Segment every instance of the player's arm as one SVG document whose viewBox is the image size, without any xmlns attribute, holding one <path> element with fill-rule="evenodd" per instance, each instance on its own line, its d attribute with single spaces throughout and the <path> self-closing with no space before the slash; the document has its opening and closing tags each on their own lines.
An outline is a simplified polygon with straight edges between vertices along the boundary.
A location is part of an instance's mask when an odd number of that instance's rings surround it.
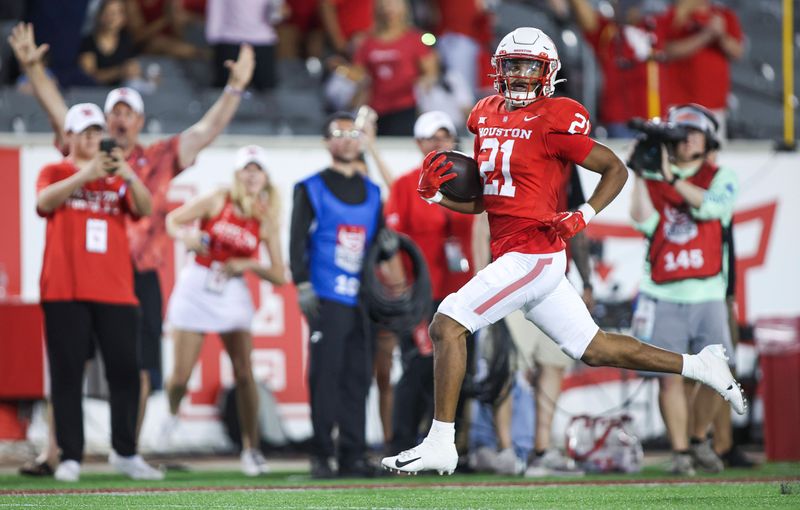
<svg viewBox="0 0 800 510">
<path fill-rule="evenodd" d="M 229 69 L 229 76 L 227 84 L 222 94 L 214 104 L 198 122 L 181 133 L 178 146 L 179 162 L 182 168 L 189 166 L 195 159 L 198 153 L 212 142 L 225 128 L 230 122 L 239 106 L 242 96 L 252 77 L 255 65 L 254 50 L 249 44 L 241 44 L 237 61 L 226 61 L 224 65 Z"/>
<path fill-rule="evenodd" d="M 437 203 L 440 205 L 456 212 L 467 214 L 481 214 L 486 210 L 483 202 L 482 196 L 472 201 L 466 202 L 456 202 L 442 195 L 442 199 Z"/>
<path fill-rule="evenodd" d="M 584 160 L 578 164 L 583 167 L 601 175 L 601 179 L 587 203 L 598 213 L 603 209 L 619 194 L 628 178 L 628 172 L 623 162 L 618 158 L 614 152 L 604 145 L 595 141 L 591 150 Z"/>
<path fill-rule="evenodd" d="M 19 23 L 13 28 L 8 40 L 13 50 L 15 56 L 21 68 L 29 79 L 36 98 L 48 116 L 57 138 L 57 145 L 61 146 L 64 134 L 64 121 L 67 111 L 67 107 L 55 81 L 49 78 L 46 73 L 43 58 L 49 48 L 48 44 L 36 45 L 33 25 L 29 23 Z"/>
</svg>

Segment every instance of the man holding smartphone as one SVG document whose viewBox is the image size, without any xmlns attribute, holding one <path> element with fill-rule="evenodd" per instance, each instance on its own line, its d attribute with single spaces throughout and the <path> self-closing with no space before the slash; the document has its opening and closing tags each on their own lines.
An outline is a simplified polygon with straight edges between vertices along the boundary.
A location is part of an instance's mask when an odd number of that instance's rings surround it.
<svg viewBox="0 0 800 510">
<path fill-rule="evenodd" d="M 151 390 L 161 387 L 162 296 L 158 272 L 171 241 L 165 230 L 165 217 L 168 211 L 167 192 L 170 180 L 192 164 L 199 152 L 213 142 L 233 118 L 253 74 L 255 63 L 253 47 L 242 43 L 237 61 L 226 61 L 225 65 L 229 71 L 227 84 L 219 98 L 199 121 L 177 135 L 144 146 L 139 143 L 139 136 L 144 126 L 144 104 L 138 92 L 126 87 L 114 89 L 107 96 L 104 109 L 108 132 L 118 147 L 110 152 L 126 161 L 152 194 L 152 215 L 137 222 L 128 222 L 127 229 L 133 262 L 135 290 L 141 309 L 139 353 L 142 389 L 137 434 L 141 427 L 147 398 Z M 64 119 L 67 109 L 62 96 L 55 84 L 47 78 L 42 60 L 49 47 L 36 44 L 32 24 L 19 23 L 13 30 L 9 40 L 21 68 L 28 77 L 37 99 L 47 113 L 56 134 L 56 145 L 61 148 L 64 134 Z"/>
</svg>

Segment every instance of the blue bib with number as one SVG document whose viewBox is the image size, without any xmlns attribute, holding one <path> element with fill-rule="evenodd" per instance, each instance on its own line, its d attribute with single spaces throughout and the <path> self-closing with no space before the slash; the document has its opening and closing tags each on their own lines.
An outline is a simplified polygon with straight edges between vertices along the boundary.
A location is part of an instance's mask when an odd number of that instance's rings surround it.
<svg viewBox="0 0 800 510">
<path fill-rule="evenodd" d="M 381 204 L 379 187 L 365 178 L 366 198 L 361 204 L 348 204 L 341 201 L 329 190 L 320 173 L 300 182 L 305 188 L 315 214 L 316 226 L 311 234 L 308 250 L 308 259 L 310 263 L 310 280 L 319 297 L 352 306 L 357 305 L 364 257 L 375 236 L 378 225 L 378 214 Z"/>
</svg>

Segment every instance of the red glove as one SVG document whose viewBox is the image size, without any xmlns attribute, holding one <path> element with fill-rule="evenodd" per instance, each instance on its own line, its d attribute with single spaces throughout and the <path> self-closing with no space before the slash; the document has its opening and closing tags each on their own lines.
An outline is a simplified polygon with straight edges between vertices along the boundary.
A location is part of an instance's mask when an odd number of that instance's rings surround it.
<svg viewBox="0 0 800 510">
<path fill-rule="evenodd" d="M 555 229 L 559 236 L 565 239 L 570 239 L 586 227 L 587 223 L 591 220 L 594 215 L 594 209 L 588 204 L 584 204 L 576 211 L 562 212 L 558 213 L 551 217 L 548 223 Z M 584 214 L 589 214 L 590 217 L 586 218 Z"/>
<path fill-rule="evenodd" d="M 439 203 L 443 197 L 440 191 L 441 185 L 457 177 L 455 173 L 444 175 L 453 167 L 453 163 L 446 161 L 446 156 L 443 154 L 436 158 L 437 151 L 431 151 L 425 157 L 423 164 L 417 191 L 422 198 L 431 203 Z"/>
</svg>

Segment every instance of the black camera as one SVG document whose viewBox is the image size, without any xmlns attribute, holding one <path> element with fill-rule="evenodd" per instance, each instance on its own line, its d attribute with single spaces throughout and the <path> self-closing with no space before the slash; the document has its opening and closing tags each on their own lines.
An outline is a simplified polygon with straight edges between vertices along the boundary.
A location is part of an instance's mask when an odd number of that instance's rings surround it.
<svg viewBox="0 0 800 510">
<path fill-rule="evenodd" d="M 628 122 L 628 127 L 638 132 L 637 143 L 633 152 L 626 164 L 638 174 L 644 170 L 660 172 L 662 164 L 662 145 L 666 146 L 671 153 L 678 142 L 686 140 L 688 132 L 685 127 L 670 123 L 650 121 L 635 117 Z"/>
</svg>

